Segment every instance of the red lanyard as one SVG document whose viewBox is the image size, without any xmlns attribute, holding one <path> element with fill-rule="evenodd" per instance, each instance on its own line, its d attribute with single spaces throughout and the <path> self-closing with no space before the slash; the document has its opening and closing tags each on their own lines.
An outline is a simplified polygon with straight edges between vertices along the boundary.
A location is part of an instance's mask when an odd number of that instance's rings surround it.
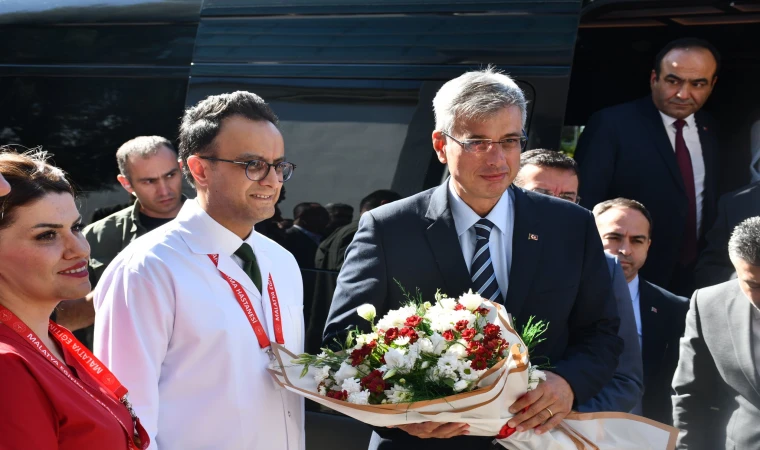
<svg viewBox="0 0 760 450">
<path fill-rule="evenodd" d="M 218 254 L 209 254 L 208 256 L 216 266 L 222 276 L 229 284 L 240 306 L 248 319 L 262 349 L 267 349 L 271 345 L 270 340 L 256 313 L 248 296 L 244 289 L 237 281 L 218 269 L 218 262 L 219 258 Z M 281 312 L 277 295 L 271 274 L 269 274 L 267 286 L 272 312 L 276 342 L 282 345 L 285 343 L 283 333 Z"/>
<path fill-rule="evenodd" d="M 133 420 L 133 433 L 131 437 L 128 429 L 115 413 L 104 403 L 93 395 L 82 383 L 71 374 L 64 363 L 56 358 L 44 344 L 40 338 L 10 310 L 0 304 L 0 322 L 5 324 L 28 342 L 66 377 L 96 402 L 110 413 L 119 423 L 127 436 L 129 449 L 142 448 L 147 448 L 148 440 L 146 435 L 142 439 L 138 431 L 138 425 L 137 418 L 127 398 L 128 391 L 118 380 L 111 371 L 86 348 L 81 342 L 76 339 L 70 331 L 58 325 L 51 320 L 49 324 L 49 330 L 52 336 L 68 351 L 80 358 L 82 366 L 118 401 L 125 405 Z"/>
</svg>

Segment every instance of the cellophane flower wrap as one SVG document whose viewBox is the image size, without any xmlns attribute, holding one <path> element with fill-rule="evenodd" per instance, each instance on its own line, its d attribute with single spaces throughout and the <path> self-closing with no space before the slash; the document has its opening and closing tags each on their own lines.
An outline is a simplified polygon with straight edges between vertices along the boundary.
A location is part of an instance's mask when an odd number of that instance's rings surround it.
<svg viewBox="0 0 760 450">
<path fill-rule="evenodd" d="M 560 427 L 539 436 L 532 432 L 515 433 L 505 424 L 512 417 L 507 408 L 545 377 L 541 371 L 531 366 L 527 347 L 520 334 L 515 331 L 503 306 L 483 299 L 470 291 L 455 300 L 437 293 L 435 303 L 415 301 L 388 313 L 377 321 L 373 305 L 362 305 L 356 313 L 371 324 L 371 333 L 360 334 L 358 330 L 349 333 L 342 351 L 325 350 L 318 355 L 296 355 L 274 343 L 272 349 L 275 356 L 270 372 L 279 386 L 371 426 L 386 427 L 425 422 L 463 422 L 469 424 L 470 436 L 493 436 L 504 447 L 515 450 L 542 449 L 611 449 L 615 448 L 665 450 L 674 448 L 676 429 L 639 417 L 620 413 L 570 414 Z"/>
</svg>

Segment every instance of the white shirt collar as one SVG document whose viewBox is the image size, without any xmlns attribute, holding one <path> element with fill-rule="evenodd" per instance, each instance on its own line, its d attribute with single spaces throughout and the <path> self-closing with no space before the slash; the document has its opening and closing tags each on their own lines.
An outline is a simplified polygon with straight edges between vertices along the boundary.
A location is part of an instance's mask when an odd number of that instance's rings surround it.
<svg viewBox="0 0 760 450">
<path fill-rule="evenodd" d="M 628 284 L 629 290 L 631 297 L 632 301 L 639 297 L 639 289 L 640 285 L 639 278 L 638 274 L 637 274 L 634 279 L 629 282 Z"/>
<path fill-rule="evenodd" d="M 661 111 L 659 111 L 664 124 L 667 130 L 673 128 L 673 124 L 677 119 L 670 116 L 666 114 Z M 696 123 L 695 118 L 693 113 L 691 115 L 684 119 L 686 123 L 686 127 L 693 130 L 696 129 Z"/>
<path fill-rule="evenodd" d="M 448 187 L 449 189 L 449 203 L 458 237 L 462 235 L 473 227 L 481 218 L 474 210 L 462 200 L 456 192 L 453 186 L 453 180 L 449 179 Z M 498 202 L 485 218 L 492 222 L 505 237 L 508 225 L 511 199 L 508 188 L 502 195 Z"/>
<path fill-rule="evenodd" d="M 232 255 L 245 242 L 255 249 L 254 243 L 256 231 L 252 230 L 245 241 L 212 218 L 198 203 L 196 199 L 185 201 L 177 217 L 177 223 L 180 227 L 180 232 L 183 239 L 194 253 L 209 254 L 219 254 Z"/>
</svg>

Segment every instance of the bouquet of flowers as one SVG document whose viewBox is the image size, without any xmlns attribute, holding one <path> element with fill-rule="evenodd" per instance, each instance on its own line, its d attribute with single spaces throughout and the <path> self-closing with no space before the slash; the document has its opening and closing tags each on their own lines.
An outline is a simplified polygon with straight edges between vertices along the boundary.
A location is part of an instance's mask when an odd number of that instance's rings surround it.
<svg viewBox="0 0 760 450">
<path fill-rule="evenodd" d="M 548 324 L 530 321 L 523 330 L 522 336 L 515 331 L 503 306 L 482 299 L 479 295 L 469 292 L 456 299 L 437 293 L 435 305 L 407 295 L 409 303 L 401 308 L 390 311 L 375 323 L 376 311 L 372 305 L 362 305 L 356 312 L 371 324 L 371 332 L 362 334 L 357 329 L 349 333 L 339 352 L 325 349 L 318 355 L 296 355 L 273 343 L 274 360 L 270 372 L 279 386 L 375 427 L 386 427 L 430 421 L 468 423 L 471 436 L 493 436 L 506 448 L 520 450 L 535 448 L 560 449 L 673 449 L 676 429 L 640 417 L 618 413 L 572 414 L 567 416 L 563 424 L 548 433 L 537 435 L 532 432 L 516 433 L 505 424 L 512 416 L 507 409 L 521 396 L 538 385 L 545 377 L 539 368 L 530 364 L 529 353 Z"/>
</svg>

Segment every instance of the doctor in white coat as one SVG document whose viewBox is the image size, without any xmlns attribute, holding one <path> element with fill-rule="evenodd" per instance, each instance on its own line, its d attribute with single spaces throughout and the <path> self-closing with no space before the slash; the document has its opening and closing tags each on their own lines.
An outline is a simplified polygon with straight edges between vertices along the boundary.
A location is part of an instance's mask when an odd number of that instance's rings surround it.
<svg viewBox="0 0 760 450">
<path fill-rule="evenodd" d="M 304 406 L 302 398 L 277 388 L 267 371 L 269 342 L 279 341 L 296 354 L 303 351 L 302 279 L 294 257 L 279 245 L 254 231 L 254 224 L 272 216 L 282 184 L 292 175 L 294 166 L 285 160 L 283 139 L 276 126 L 277 117 L 260 97 L 247 91 L 209 97 L 185 112 L 180 131 L 179 153 L 184 172 L 197 191 L 197 199 L 186 202 L 176 219 L 134 241 L 110 264 L 95 290 L 95 353 L 130 391 L 130 400 L 150 436 L 152 449 L 169 450 L 204 449 L 212 450 L 304 450 Z M 256 258 L 247 262 L 234 254 L 246 243 Z M 260 288 L 255 285 L 260 274 Z"/>
</svg>

